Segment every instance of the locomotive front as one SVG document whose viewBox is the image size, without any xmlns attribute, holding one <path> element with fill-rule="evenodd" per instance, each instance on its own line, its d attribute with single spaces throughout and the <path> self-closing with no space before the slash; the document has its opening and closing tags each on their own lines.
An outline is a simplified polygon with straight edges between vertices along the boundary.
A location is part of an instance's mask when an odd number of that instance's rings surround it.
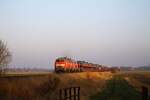
<svg viewBox="0 0 150 100">
<path fill-rule="evenodd" d="M 60 72 L 64 71 L 65 67 L 65 61 L 62 59 L 56 59 L 55 64 L 55 72 Z"/>
<path fill-rule="evenodd" d="M 79 71 L 79 67 L 76 61 L 66 57 L 59 57 L 61 58 L 57 58 L 55 62 L 55 72 L 72 72 Z"/>
</svg>

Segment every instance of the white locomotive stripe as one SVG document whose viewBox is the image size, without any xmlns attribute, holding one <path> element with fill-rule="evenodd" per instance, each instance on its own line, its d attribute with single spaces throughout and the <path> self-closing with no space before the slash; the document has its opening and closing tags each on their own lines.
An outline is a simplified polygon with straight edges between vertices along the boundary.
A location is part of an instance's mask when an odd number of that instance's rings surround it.
<svg viewBox="0 0 150 100">
<path fill-rule="evenodd" d="M 56 66 L 65 66 L 65 64 L 56 64 Z"/>
</svg>

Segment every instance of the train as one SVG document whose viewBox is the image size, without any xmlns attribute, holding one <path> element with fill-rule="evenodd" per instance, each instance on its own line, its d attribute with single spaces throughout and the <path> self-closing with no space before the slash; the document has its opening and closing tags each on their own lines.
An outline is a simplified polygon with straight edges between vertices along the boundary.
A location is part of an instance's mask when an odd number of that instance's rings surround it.
<svg viewBox="0 0 150 100">
<path fill-rule="evenodd" d="M 60 57 L 56 59 L 55 62 L 55 66 L 54 64 L 55 68 L 55 72 L 59 73 L 60 72 L 97 72 L 112 71 L 119 71 L 119 68 L 115 67 L 108 67 L 103 65 L 91 63 L 84 61 L 77 61 L 73 59 L 66 57 Z"/>
</svg>

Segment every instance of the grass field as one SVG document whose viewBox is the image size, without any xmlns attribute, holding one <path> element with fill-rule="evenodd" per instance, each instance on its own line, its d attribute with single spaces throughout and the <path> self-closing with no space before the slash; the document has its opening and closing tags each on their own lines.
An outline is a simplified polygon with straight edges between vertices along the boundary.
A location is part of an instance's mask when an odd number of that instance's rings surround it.
<svg viewBox="0 0 150 100">
<path fill-rule="evenodd" d="M 140 92 L 138 92 L 135 88 L 128 84 L 128 82 L 121 77 L 117 76 L 114 77 L 114 78 L 108 81 L 106 85 L 101 92 L 93 96 L 91 96 L 91 100 L 141 100 Z"/>
<path fill-rule="evenodd" d="M 109 80 L 112 76 L 112 74 L 108 72 L 104 73 L 92 72 L 84 72 L 82 73 L 73 73 L 67 74 L 69 73 L 63 74 L 54 74 L 56 73 L 42 74 L 26 74 L 20 75 L 22 74 L 18 74 L 18 76 L 15 74 L 3 75 L 5 76 L 0 77 L 0 100 L 58 100 L 58 95 L 59 89 L 60 89 L 73 86 L 80 86 L 81 88 L 81 100 L 89 100 L 89 96 L 93 95 L 100 91 L 101 89 L 105 84 L 106 80 Z"/>
<path fill-rule="evenodd" d="M 137 71 L 135 72 L 122 72 L 111 74 L 113 73 L 107 72 L 100 72 L 102 73 L 96 72 L 92 72 L 74 73 L 56 74 L 51 72 L 49 73 L 38 72 L 34 73 L 7 73 L 7 74 L 0 77 L 0 100 L 58 100 L 59 90 L 60 89 L 75 86 L 80 86 L 81 90 L 81 100 L 141 100 L 141 87 L 144 86 L 148 87 L 150 91 L 150 72 L 141 72 Z"/>
<path fill-rule="evenodd" d="M 150 72 L 141 72 L 138 71 L 134 72 L 121 72 L 114 75 L 112 79 L 108 80 L 105 86 L 106 87 L 103 87 L 102 91 L 101 91 L 94 95 L 90 97 L 91 99 L 92 100 L 142 100 L 141 91 L 141 87 L 144 86 L 148 87 L 150 90 L 149 86 L 150 88 Z M 149 95 L 148 100 L 150 100 L 150 96 Z"/>
<path fill-rule="evenodd" d="M 51 73 L 52 73 L 54 72 L 42 71 L 32 71 L 24 72 L 26 71 L 22 72 L 12 72 L 8 71 L 10 72 L 5 72 L 5 74 L 2 74 L 1 77 L 5 77 L 14 76 L 30 76 L 34 75 L 32 76 L 41 75 L 47 75 Z"/>
</svg>

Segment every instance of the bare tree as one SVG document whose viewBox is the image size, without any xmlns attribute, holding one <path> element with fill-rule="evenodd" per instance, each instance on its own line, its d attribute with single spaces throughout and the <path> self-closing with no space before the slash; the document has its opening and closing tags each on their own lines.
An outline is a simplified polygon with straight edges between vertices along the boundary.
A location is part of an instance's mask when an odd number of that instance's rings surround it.
<svg viewBox="0 0 150 100">
<path fill-rule="evenodd" d="M 11 54 L 8 49 L 6 44 L 1 40 L 0 41 L 0 75 L 3 71 L 3 68 L 7 66 L 9 63 L 11 59 Z"/>
</svg>

